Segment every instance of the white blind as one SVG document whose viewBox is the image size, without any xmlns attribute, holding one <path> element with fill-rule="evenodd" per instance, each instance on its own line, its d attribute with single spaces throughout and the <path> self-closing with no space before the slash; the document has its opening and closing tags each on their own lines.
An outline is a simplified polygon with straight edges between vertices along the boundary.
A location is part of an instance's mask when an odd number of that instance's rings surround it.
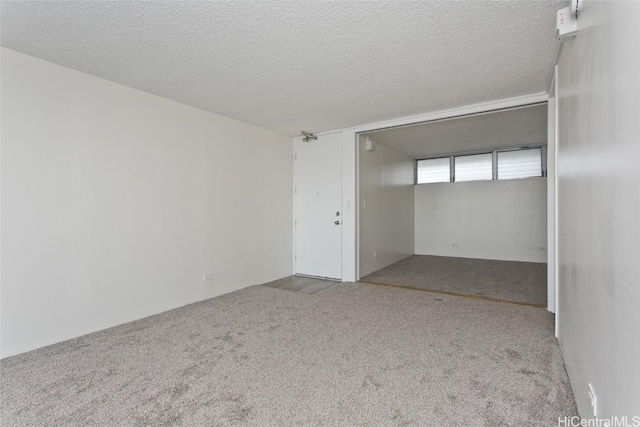
<svg viewBox="0 0 640 427">
<path fill-rule="evenodd" d="M 420 160 L 417 163 L 417 184 L 443 182 L 450 182 L 450 161 L 448 157 L 447 158 L 443 158 Z"/>
<path fill-rule="evenodd" d="M 492 180 L 493 176 L 492 169 L 492 153 L 487 153 L 485 154 L 459 156 L 455 156 L 454 176 L 456 182 L 462 181 L 479 180 Z"/>
<path fill-rule="evenodd" d="M 498 179 L 510 179 L 542 176 L 542 167 L 541 148 L 526 149 L 511 151 L 498 152 L 498 160 L 497 169 Z"/>
</svg>

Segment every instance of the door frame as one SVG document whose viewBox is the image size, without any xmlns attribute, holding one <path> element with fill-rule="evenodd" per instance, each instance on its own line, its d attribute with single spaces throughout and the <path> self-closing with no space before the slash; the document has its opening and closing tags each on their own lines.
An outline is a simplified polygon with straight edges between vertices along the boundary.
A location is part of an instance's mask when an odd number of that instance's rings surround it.
<svg viewBox="0 0 640 427">
<path fill-rule="evenodd" d="M 559 129 L 558 86 L 557 73 L 558 75 L 558 65 L 555 65 L 549 88 L 548 113 L 548 158 L 552 158 L 552 163 L 548 162 L 547 192 L 548 226 L 548 264 L 548 310 L 555 314 L 555 335 L 558 336 L 560 318 L 558 309 L 559 307 L 559 274 L 558 251 L 558 189 L 557 168 L 558 152 Z"/>
<path fill-rule="evenodd" d="M 359 208 L 358 204 L 359 196 L 359 164 L 357 147 L 359 134 L 384 129 L 408 125 L 418 124 L 441 119 L 451 119 L 472 114 L 488 113 L 497 110 L 524 106 L 549 101 L 547 92 L 540 92 L 534 94 L 482 103 L 446 110 L 378 122 L 342 129 L 343 155 L 343 254 L 343 269 L 343 281 L 356 281 L 360 279 L 359 266 Z"/>
<path fill-rule="evenodd" d="M 556 184 L 556 155 L 557 151 L 556 136 L 556 115 L 555 78 L 555 72 L 549 90 L 549 95 L 547 117 L 547 268 L 547 309 L 555 314 L 556 308 L 556 300 L 557 296 L 556 291 L 556 241 L 555 237 L 556 231 L 556 193 L 557 189 Z"/>
</svg>

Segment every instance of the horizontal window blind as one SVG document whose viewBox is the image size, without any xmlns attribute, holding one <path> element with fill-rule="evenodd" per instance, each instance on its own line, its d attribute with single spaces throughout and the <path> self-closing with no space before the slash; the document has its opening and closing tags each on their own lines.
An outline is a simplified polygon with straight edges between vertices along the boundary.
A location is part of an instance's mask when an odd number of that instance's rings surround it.
<svg viewBox="0 0 640 427">
<path fill-rule="evenodd" d="M 449 156 L 445 158 L 441 158 L 421 160 L 417 161 L 417 184 L 443 182 L 450 182 L 450 161 Z"/>
<path fill-rule="evenodd" d="M 497 176 L 499 180 L 542 176 L 542 153 L 540 148 L 526 149 L 511 151 L 498 152 L 497 167 Z"/>
</svg>

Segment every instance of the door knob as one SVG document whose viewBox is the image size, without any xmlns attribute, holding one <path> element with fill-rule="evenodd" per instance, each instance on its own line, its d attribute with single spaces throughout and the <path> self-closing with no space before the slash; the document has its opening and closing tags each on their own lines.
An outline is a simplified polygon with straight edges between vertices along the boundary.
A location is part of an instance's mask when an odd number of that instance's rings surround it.
<svg viewBox="0 0 640 427">
<path fill-rule="evenodd" d="M 333 223 L 336 225 L 340 225 L 340 221 L 338 220 L 337 220 Z"/>
</svg>

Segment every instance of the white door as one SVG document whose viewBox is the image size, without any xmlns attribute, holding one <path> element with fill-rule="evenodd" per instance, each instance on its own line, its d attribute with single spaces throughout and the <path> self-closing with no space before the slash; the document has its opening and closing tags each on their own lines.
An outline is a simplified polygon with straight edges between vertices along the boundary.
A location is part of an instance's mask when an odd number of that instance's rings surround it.
<svg viewBox="0 0 640 427">
<path fill-rule="evenodd" d="M 295 229 L 295 272 L 299 274 L 341 279 L 341 232 L 342 228 L 341 195 L 342 168 L 341 163 L 341 133 L 318 136 L 316 141 L 297 141 L 294 148 L 295 156 L 295 206 L 296 210 Z"/>
</svg>

